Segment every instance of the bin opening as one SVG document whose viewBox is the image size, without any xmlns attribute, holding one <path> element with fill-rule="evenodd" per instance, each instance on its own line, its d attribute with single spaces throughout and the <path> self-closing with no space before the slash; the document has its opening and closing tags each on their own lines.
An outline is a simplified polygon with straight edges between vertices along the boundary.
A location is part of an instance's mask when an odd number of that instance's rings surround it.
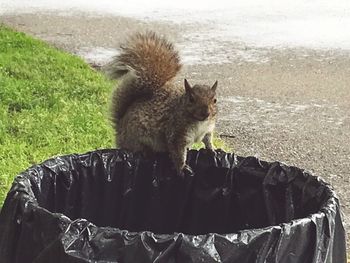
<svg viewBox="0 0 350 263">
<path fill-rule="evenodd" d="M 193 235 L 211 233 L 231 233 L 239 230 L 271 226 L 305 217 L 318 211 L 325 203 L 329 195 L 326 188 L 314 178 L 304 175 L 301 169 L 280 164 L 263 162 L 252 157 L 242 160 L 218 152 L 214 158 L 204 152 L 190 151 L 189 161 L 195 175 L 182 178 L 175 174 L 167 157 L 160 155 L 152 160 L 145 160 L 138 156 L 129 155 L 124 152 L 84 155 L 67 158 L 63 157 L 45 162 L 42 166 L 44 176 L 33 176 L 31 185 L 39 206 L 45 208 L 54 213 L 61 213 L 72 219 L 84 218 L 98 226 L 108 226 L 133 231 L 149 231 L 167 234 L 180 232 Z"/>
</svg>

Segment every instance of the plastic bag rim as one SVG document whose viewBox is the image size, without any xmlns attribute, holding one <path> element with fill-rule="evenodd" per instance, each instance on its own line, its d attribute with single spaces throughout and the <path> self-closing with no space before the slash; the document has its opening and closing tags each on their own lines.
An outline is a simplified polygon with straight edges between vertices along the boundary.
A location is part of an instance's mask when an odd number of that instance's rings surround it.
<svg viewBox="0 0 350 263">
<path fill-rule="evenodd" d="M 114 229 L 121 232 L 127 232 L 131 234 L 137 234 L 141 235 L 146 233 L 168 237 L 173 237 L 181 235 L 191 238 L 216 235 L 214 236 L 232 236 L 244 234 L 248 232 L 260 231 L 265 232 L 274 229 L 280 230 L 287 226 L 290 227 L 295 227 L 300 225 L 312 223 L 314 217 L 323 218 L 327 216 L 324 211 L 336 211 L 336 209 L 339 205 L 339 199 L 331 186 L 320 177 L 315 175 L 312 173 L 299 168 L 300 169 L 309 176 L 316 178 L 326 187 L 330 195 L 328 199 L 319 210 L 318 212 L 308 214 L 306 217 L 293 219 L 289 222 L 285 222 L 275 225 L 266 226 L 261 228 L 253 228 L 238 230 L 237 232 L 225 233 L 224 234 L 220 233 L 210 232 L 210 233 L 194 235 L 181 232 L 177 232 L 166 234 L 160 234 L 145 230 L 137 232 L 119 228 L 106 226 L 97 226 L 85 218 L 78 218 L 73 220 L 62 213 L 52 212 L 45 208 L 40 206 L 39 205 L 35 197 L 23 192 L 18 189 L 11 190 L 9 194 L 11 193 L 21 199 L 22 207 L 26 207 L 28 212 L 31 210 L 41 209 L 55 217 L 63 218 L 64 217 L 69 220 L 69 225 L 76 221 L 83 220 L 95 227 Z M 29 172 L 36 167 L 44 165 L 47 162 L 61 158 L 73 157 L 79 159 L 81 156 L 99 152 L 102 153 L 111 153 L 120 149 L 115 148 L 105 149 L 98 149 L 79 154 L 80 153 L 67 154 L 54 156 L 30 167 L 16 176 L 14 183 L 18 183 L 18 180 L 22 180 L 29 179 Z M 271 162 L 265 161 L 253 156 L 242 157 L 245 158 L 253 157 L 259 161 L 270 163 L 275 163 Z M 130 154 L 125 151 L 125 156 Z M 278 162 L 288 166 L 290 166 L 282 162 Z M 237 155 L 234 153 L 228 152 L 228 154 L 232 154 Z M 294 165 L 289 167 L 295 167 Z M 198 150 L 193 150 L 198 152 Z"/>
</svg>

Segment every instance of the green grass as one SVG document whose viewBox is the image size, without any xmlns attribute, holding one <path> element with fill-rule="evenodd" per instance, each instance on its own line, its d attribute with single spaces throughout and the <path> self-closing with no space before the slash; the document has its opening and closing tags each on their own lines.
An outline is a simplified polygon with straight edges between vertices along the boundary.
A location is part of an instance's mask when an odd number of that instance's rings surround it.
<svg viewBox="0 0 350 263">
<path fill-rule="evenodd" d="M 84 152 L 99 148 L 113 147 L 113 132 L 108 122 L 108 100 L 113 84 L 98 73 L 94 71 L 78 57 L 61 52 L 45 43 L 0 25 L 0 180 L 0 207 L 15 175 L 32 165 L 40 162 L 53 156 L 78 152 Z"/>
<path fill-rule="evenodd" d="M 0 24 L 0 208 L 14 178 L 20 172 L 32 165 L 43 161 L 51 157 L 63 154 L 80 153 L 100 148 L 108 148 L 113 147 L 113 132 L 108 120 L 108 109 L 109 99 L 113 84 L 101 74 L 93 70 L 79 58 L 56 49 L 41 41 L 32 38 L 22 33 L 14 31 Z M 214 138 L 214 144 L 219 148 L 227 149 L 221 140 Z M 194 148 L 202 147 L 202 144 L 196 144 Z"/>
<path fill-rule="evenodd" d="M 233 151 L 227 146 L 228 145 L 224 143 L 224 141 L 219 138 L 215 136 L 213 138 L 213 143 L 215 148 L 217 149 L 221 149 L 226 151 L 227 152 Z M 198 149 L 203 148 L 203 143 L 196 143 L 191 147 L 194 149 Z"/>
</svg>

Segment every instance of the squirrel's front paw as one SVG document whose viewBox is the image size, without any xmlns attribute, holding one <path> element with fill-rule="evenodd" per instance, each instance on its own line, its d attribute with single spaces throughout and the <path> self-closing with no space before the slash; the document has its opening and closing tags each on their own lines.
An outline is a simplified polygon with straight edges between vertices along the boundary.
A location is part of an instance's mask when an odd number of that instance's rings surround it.
<svg viewBox="0 0 350 263">
<path fill-rule="evenodd" d="M 192 169 L 189 165 L 185 164 L 182 168 L 178 170 L 178 174 L 182 177 L 185 177 L 187 175 L 192 176 L 194 173 Z"/>
</svg>

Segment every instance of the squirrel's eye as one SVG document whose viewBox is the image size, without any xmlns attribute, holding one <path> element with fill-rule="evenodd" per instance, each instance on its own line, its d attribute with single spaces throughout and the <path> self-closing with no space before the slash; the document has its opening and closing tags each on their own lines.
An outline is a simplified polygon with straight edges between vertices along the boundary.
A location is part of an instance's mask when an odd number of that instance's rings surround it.
<svg viewBox="0 0 350 263">
<path fill-rule="evenodd" d="M 215 104 L 217 103 L 217 99 L 215 98 L 213 101 L 214 105 Z"/>
</svg>

